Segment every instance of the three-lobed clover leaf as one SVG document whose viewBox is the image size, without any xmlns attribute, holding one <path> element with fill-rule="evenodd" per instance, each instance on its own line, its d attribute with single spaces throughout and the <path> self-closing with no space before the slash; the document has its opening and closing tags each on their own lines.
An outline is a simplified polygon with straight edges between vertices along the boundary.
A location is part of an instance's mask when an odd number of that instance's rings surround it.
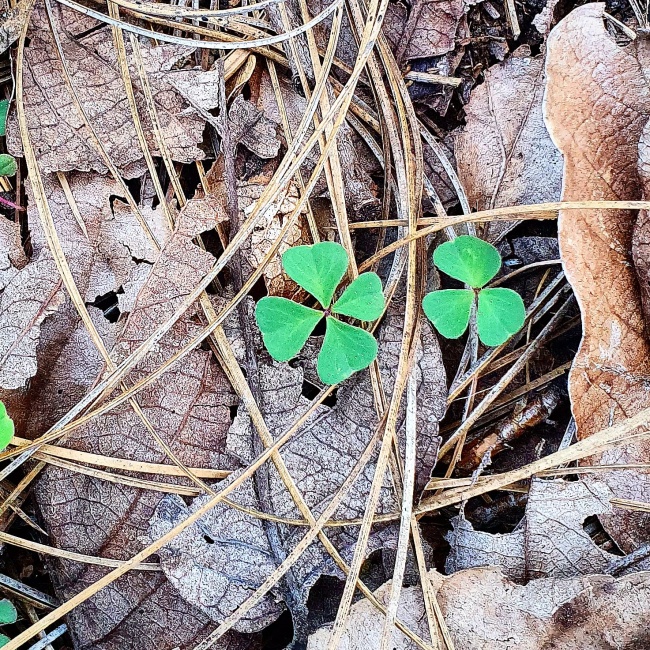
<svg viewBox="0 0 650 650">
<path fill-rule="evenodd" d="M 6 625 L 15 623 L 17 620 L 17 611 L 14 605 L 8 599 L 2 599 L 0 602 L 0 625 Z M 5 635 L 0 633 L 0 648 L 10 642 L 10 638 Z"/>
<path fill-rule="evenodd" d="M 522 327 L 525 319 L 525 307 L 522 299 L 515 291 L 505 288 L 483 288 L 496 274 L 501 266 L 501 258 L 496 248 L 483 240 L 470 236 L 461 236 L 439 246 L 434 253 L 433 260 L 435 265 L 446 274 L 472 287 L 472 289 L 454 289 L 434 291 L 425 296 L 422 303 L 424 312 L 439 332 L 447 338 L 458 338 L 466 331 L 476 294 L 478 294 L 477 327 L 480 340 L 487 346 L 496 346 L 502 344 Z"/>
<path fill-rule="evenodd" d="M 370 365 L 377 355 L 377 342 L 371 334 L 361 328 L 346 323 L 336 318 L 334 314 L 351 317 L 365 321 L 373 321 L 382 314 L 385 304 L 380 277 L 371 272 L 362 274 L 353 281 L 333 305 L 332 300 L 337 287 L 346 273 L 349 261 L 345 249 L 339 244 L 332 242 L 323 242 L 318 244 L 293 247 L 287 250 L 282 257 L 283 267 L 288 276 L 317 299 L 324 311 L 310 308 L 282 297 L 264 297 L 257 303 L 255 314 L 266 347 L 271 356 L 278 361 L 288 361 L 299 353 L 321 319 L 326 318 L 326 330 L 322 348 L 318 356 L 317 369 L 320 379 L 326 384 L 337 384 Z"/>
<path fill-rule="evenodd" d="M 12 419 L 8 416 L 5 405 L 0 401 L 0 451 L 4 450 L 8 445 L 14 434 L 14 424 Z"/>
</svg>

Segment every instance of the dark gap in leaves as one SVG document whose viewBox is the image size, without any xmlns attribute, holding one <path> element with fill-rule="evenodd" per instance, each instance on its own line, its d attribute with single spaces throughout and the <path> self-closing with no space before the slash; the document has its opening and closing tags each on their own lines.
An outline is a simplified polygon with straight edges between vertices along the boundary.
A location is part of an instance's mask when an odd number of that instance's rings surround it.
<svg viewBox="0 0 650 650">
<path fill-rule="evenodd" d="M 605 530 L 597 516 L 593 515 L 586 518 L 582 525 L 583 529 L 589 536 L 596 546 L 607 552 L 620 556 L 625 555 L 618 547 Z"/>
<path fill-rule="evenodd" d="M 230 409 L 230 415 L 231 421 L 234 421 L 238 413 L 239 404 L 234 404 L 229 407 Z"/>
<path fill-rule="evenodd" d="M 214 544 L 214 539 L 208 535 L 206 533 L 203 537 L 205 542 L 208 544 Z"/>
<path fill-rule="evenodd" d="M 87 303 L 103 311 L 104 316 L 109 322 L 114 323 L 118 320 L 121 313 L 118 306 L 117 292 L 111 291 L 97 297 L 93 302 Z"/>
<path fill-rule="evenodd" d="M 192 197 L 197 189 L 200 185 L 200 179 L 196 165 L 183 165 L 180 175 L 181 186 L 183 187 L 188 198 Z"/>
<path fill-rule="evenodd" d="M 303 379 L 301 394 L 310 401 L 314 400 L 317 397 L 321 390 L 320 388 L 306 379 Z M 321 403 L 331 408 L 335 406 L 337 402 L 337 398 L 336 396 L 337 388 Z"/>
<path fill-rule="evenodd" d="M 511 533 L 521 521 L 525 514 L 525 507 L 528 500 L 527 494 L 517 493 L 508 493 L 499 496 L 498 498 L 485 500 L 481 498 L 472 499 L 468 504 L 465 511 L 466 518 L 471 523 L 475 530 L 495 534 L 504 534 Z"/>
<path fill-rule="evenodd" d="M 141 195 L 142 183 L 140 178 L 136 177 L 131 179 L 124 179 L 125 182 L 136 204 L 140 203 Z"/>
<path fill-rule="evenodd" d="M 114 215 L 115 211 L 115 202 L 119 200 L 120 201 L 124 203 L 126 203 L 126 198 L 123 196 L 113 194 L 109 196 L 109 202 L 111 210 L 111 211 Z"/>
<path fill-rule="evenodd" d="M 263 297 L 269 294 L 268 293 L 263 277 L 260 277 L 251 288 L 248 295 L 256 302 Z"/>
<path fill-rule="evenodd" d="M 312 336 L 323 336 L 325 335 L 326 325 L 326 320 L 325 318 L 321 318 L 321 319 L 316 326 L 312 333 Z"/>
<path fill-rule="evenodd" d="M 262 636 L 261 646 L 262 650 L 283 650 L 288 647 L 293 638 L 293 621 L 289 611 L 284 611 L 276 621 L 264 629 L 261 634 Z"/>
</svg>

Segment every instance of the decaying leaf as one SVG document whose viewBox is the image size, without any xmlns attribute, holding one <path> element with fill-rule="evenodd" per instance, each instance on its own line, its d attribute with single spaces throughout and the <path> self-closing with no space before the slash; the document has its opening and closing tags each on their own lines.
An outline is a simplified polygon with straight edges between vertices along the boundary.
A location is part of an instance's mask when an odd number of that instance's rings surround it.
<svg viewBox="0 0 650 650">
<path fill-rule="evenodd" d="M 144 170 L 143 156 L 138 146 L 133 145 L 138 142 L 121 75 L 114 59 L 115 53 L 110 29 L 91 30 L 98 23 L 90 19 L 80 21 L 79 13 L 55 3 L 53 9 L 56 24 L 74 90 L 114 164 L 128 177 L 140 175 Z M 29 32 L 30 43 L 25 52 L 24 83 L 24 100 L 28 125 L 41 169 L 46 172 L 80 170 L 106 172 L 106 166 L 98 153 L 74 104 L 67 86 L 43 3 L 38 1 L 32 14 Z M 188 162 L 203 158 L 204 154 L 198 146 L 202 141 L 205 121 L 174 88 L 166 78 L 176 76 L 169 69 L 173 63 L 187 54 L 187 48 L 160 46 L 154 56 L 144 57 L 151 77 L 152 89 L 165 141 L 174 160 Z M 150 148 L 155 155 L 157 151 L 144 99 L 136 80 L 138 74 L 132 74 L 140 115 Z M 20 156 L 21 146 L 16 126 L 8 131 L 7 143 L 10 152 Z M 193 73 L 199 81 L 206 73 L 195 69 L 185 73 L 185 79 Z M 10 114 L 10 128 L 16 117 Z M 82 36 L 91 29 L 90 35 Z"/>
<path fill-rule="evenodd" d="M 650 605 L 650 573 L 643 572 L 617 579 L 599 575 L 571 578 L 539 579 L 522 586 L 510 582 L 497 568 L 465 570 L 446 578 L 432 570 L 428 575 L 455 647 L 464 650 L 501 650 L 580 649 L 605 650 L 611 648 L 642 648 L 648 643 L 647 612 Z M 341 646 L 347 650 L 364 650 L 380 647 L 384 617 L 366 600 L 361 600 L 351 608 Z M 429 635 L 420 586 L 402 589 L 398 615 L 411 629 L 428 641 Z M 330 628 L 323 627 L 310 637 L 308 650 L 327 650 Z M 396 630 L 391 649 L 396 650 L 415 650 L 418 646 Z M 376 591 L 377 598 L 385 604 L 390 594 L 390 582 Z"/>
<path fill-rule="evenodd" d="M 143 547 L 139 538 L 147 529 L 149 520 L 162 496 L 161 492 L 145 491 L 57 468 L 48 468 L 36 488 L 36 496 L 52 542 L 57 547 L 100 556 L 127 559 Z M 143 575 L 135 570 L 77 608 L 68 619 L 79 649 L 107 650 L 114 647 L 148 649 L 190 648 L 210 631 L 210 620 L 180 597 L 161 573 Z M 231 387 L 210 352 L 198 349 L 137 396 L 143 413 L 156 432 L 186 464 L 235 470 L 239 463 L 226 451 L 226 435 L 231 421 L 229 408 L 235 402 Z M 215 261 L 213 257 L 191 242 L 193 237 L 214 225 L 220 214 L 215 199 L 191 200 L 180 214 L 177 225 L 153 267 L 111 352 L 116 363 L 138 347 L 178 306 Z M 166 455 L 127 403 L 74 432 L 65 443 L 75 449 L 141 461 L 165 462 Z M 148 374 L 186 343 L 202 326 L 195 306 L 184 315 L 145 360 L 126 377 L 129 384 Z M 106 569 L 64 561 L 54 563 L 55 584 L 63 601 L 102 576 Z M 246 647 L 246 642 L 226 638 L 219 648 Z M 92 375 L 86 378 L 87 388 L 96 378 Z"/>
<path fill-rule="evenodd" d="M 639 284 L 647 291 L 648 275 L 644 272 L 639 276 L 635 269 L 648 269 L 648 248 L 640 243 L 648 240 L 648 219 L 640 219 L 634 234 L 636 215 L 628 211 L 576 210 L 561 212 L 559 219 L 559 241 L 565 272 L 573 288 L 582 313 L 583 337 L 569 377 L 570 395 L 579 438 L 585 438 L 650 406 L 648 383 L 650 372 L 650 349 Z M 590 4 L 574 10 L 551 33 L 548 43 L 545 115 L 550 134 L 565 158 L 563 200 L 642 199 L 642 188 L 637 170 L 639 140 L 650 114 L 650 96 L 647 83 L 647 38 L 641 38 L 621 48 L 606 30 L 603 21 L 604 4 Z M 624 551 L 629 552 L 648 539 L 650 520 L 646 515 L 615 509 L 612 515 L 600 515 L 606 529 Z M 650 499 L 650 479 L 640 471 L 620 471 L 600 475 L 616 496 L 646 502 Z M 600 464 L 640 463 L 650 461 L 650 444 L 643 442 L 609 450 L 591 461 Z M 633 255 L 633 236 L 640 244 Z"/>
<path fill-rule="evenodd" d="M 259 586 L 274 566 L 295 547 L 306 531 L 303 527 L 270 524 L 266 527 L 248 514 L 217 507 L 167 545 L 161 555 L 162 568 L 181 595 L 219 622 L 250 594 L 249 588 Z M 363 370 L 339 388 L 335 407 L 320 406 L 310 419 L 282 449 L 284 463 L 313 513 L 318 516 L 342 484 L 371 438 L 377 420 L 368 372 Z M 436 459 L 438 422 L 444 412 L 445 379 L 436 339 L 428 325 L 424 329 L 422 352 L 417 360 L 419 408 L 418 486 L 426 480 Z M 304 370 L 269 361 L 267 355 L 259 355 L 257 369 L 260 392 L 259 404 L 274 439 L 289 428 L 307 409 L 309 402 L 302 394 Z M 342 575 L 319 543 L 312 543 L 292 568 L 285 586 L 281 583 L 275 588 L 275 598 L 282 598 L 293 611 L 305 606 L 311 587 L 322 574 Z M 256 492 L 265 496 L 254 507 L 273 512 L 276 516 L 294 519 L 302 518 L 274 465 L 270 465 L 265 476 L 255 478 Z M 380 359 L 387 395 L 392 388 L 392 373 L 401 342 L 402 308 L 395 307 L 379 333 Z M 257 434 L 244 407 L 240 408 L 228 435 L 228 450 L 246 464 L 255 456 Z M 362 517 L 375 466 L 371 460 L 335 513 L 335 519 L 347 520 Z M 150 538 L 156 537 L 203 504 L 204 498 L 195 499 L 189 509 L 168 497 L 152 519 Z M 236 625 L 240 631 L 258 629 L 279 613 L 273 594 L 269 595 Z M 329 527 L 325 531 L 345 560 L 350 561 L 357 541 L 358 527 Z M 395 527 L 383 525 L 374 527 L 366 553 L 394 544 Z M 378 513 L 392 512 L 397 506 L 388 478 L 381 493 Z M 251 506 L 252 485 L 246 484 L 242 490 L 235 490 L 232 499 L 244 505 Z M 263 561 L 271 547 L 273 564 L 269 566 Z"/>
<path fill-rule="evenodd" d="M 550 138 L 543 121 L 542 106 L 544 87 L 544 55 L 532 57 L 528 46 L 521 46 L 504 62 L 492 67 L 486 72 L 485 81 L 472 92 L 470 101 L 465 107 L 467 124 L 456 136 L 455 151 L 459 176 L 467 194 L 470 206 L 479 210 L 501 207 L 559 200 L 562 182 L 562 157 Z M 517 222 L 494 222 L 488 226 L 487 236 L 488 241 L 496 241 Z"/>
<path fill-rule="evenodd" d="M 385 33 L 395 52 L 398 61 L 440 56 L 454 50 L 456 33 L 460 20 L 465 11 L 465 0 L 445 0 L 441 1 L 415 0 L 408 9 L 401 3 L 389 3 L 384 24 Z"/>
<path fill-rule="evenodd" d="M 612 496 L 608 487 L 603 483 L 570 482 L 535 479 L 531 485 L 525 518 L 513 533 L 505 534 L 495 534 L 474 530 L 470 522 L 460 515 L 453 519 L 453 530 L 446 536 L 452 548 L 446 562 L 446 570 L 450 573 L 470 568 L 492 565 L 498 566 L 509 579 L 520 581 L 545 577 L 563 578 L 594 573 L 604 573 L 609 563 L 615 556 L 597 547 L 582 526 L 587 517 L 612 512 L 609 500 Z"/>
<path fill-rule="evenodd" d="M 13 7 L 9 9 L 8 4 L 3 6 L 3 11 L 0 20 L 0 54 L 5 51 L 18 39 L 23 23 L 27 16 L 28 2 L 22 0 Z"/>
</svg>

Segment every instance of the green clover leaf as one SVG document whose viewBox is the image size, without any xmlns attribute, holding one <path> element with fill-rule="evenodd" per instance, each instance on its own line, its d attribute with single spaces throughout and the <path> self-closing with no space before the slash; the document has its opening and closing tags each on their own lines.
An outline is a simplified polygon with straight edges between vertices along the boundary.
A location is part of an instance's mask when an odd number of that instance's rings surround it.
<svg viewBox="0 0 650 650">
<path fill-rule="evenodd" d="M 0 648 L 1 648 L 9 643 L 11 639 L 5 635 L 4 634 L 0 634 Z"/>
<path fill-rule="evenodd" d="M 8 445 L 14 434 L 14 424 L 12 419 L 7 414 L 5 405 L 0 401 L 0 451 L 4 450 Z M 0 620 L 0 624 L 2 624 L 1 619 Z"/>
<path fill-rule="evenodd" d="M 2 599 L 0 602 L 0 625 L 4 625 L 11 624 L 15 623 L 17 619 L 17 612 L 15 607 L 12 602 L 7 599 Z"/>
<path fill-rule="evenodd" d="M 425 296 L 422 304 L 424 313 L 443 336 L 453 339 L 461 336 L 467 329 L 475 295 L 478 295 L 477 326 L 479 338 L 485 346 L 500 346 L 521 328 L 525 320 L 525 307 L 522 299 L 514 290 L 503 288 L 483 288 L 497 273 L 501 265 L 501 258 L 496 248 L 487 242 L 471 236 L 461 236 L 438 247 L 434 253 L 433 261 L 440 270 L 474 288 L 433 291 Z"/>
<path fill-rule="evenodd" d="M 481 288 L 494 277 L 501 267 L 501 258 L 496 248 L 483 240 L 470 236 L 460 236 L 455 239 L 441 245 L 435 250 L 433 260 L 435 265 L 446 274 L 474 288 Z"/>
<path fill-rule="evenodd" d="M 373 336 L 361 328 L 339 321 L 333 314 L 348 316 L 361 320 L 369 321 L 377 319 L 383 312 L 385 304 L 380 278 L 374 273 L 365 273 L 356 278 L 345 290 L 338 300 L 330 307 L 335 290 L 347 271 L 348 263 L 347 253 L 341 245 L 331 242 L 324 242 L 309 246 L 300 246 L 287 249 L 282 258 L 283 266 L 288 275 L 300 286 L 315 296 L 326 311 L 311 309 L 282 297 L 265 297 L 258 301 L 255 312 L 257 322 L 269 353 L 276 361 L 288 361 L 299 353 L 321 318 L 326 317 L 326 332 L 322 348 L 318 357 L 317 368 L 320 379 L 326 384 L 336 384 L 348 378 L 352 374 L 369 366 L 377 355 L 377 344 Z"/>
<path fill-rule="evenodd" d="M 0 154 L 0 176 L 15 176 L 17 169 L 17 165 L 16 161 L 14 157 L 8 154 Z"/>
</svg>

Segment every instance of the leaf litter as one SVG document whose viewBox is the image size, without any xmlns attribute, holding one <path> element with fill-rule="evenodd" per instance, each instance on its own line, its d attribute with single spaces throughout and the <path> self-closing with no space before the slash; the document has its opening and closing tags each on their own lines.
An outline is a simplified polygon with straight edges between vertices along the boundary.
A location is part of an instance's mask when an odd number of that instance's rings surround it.
<svg viewBox="0 0 650 650">
<path fill-rule="evenodd" d="M 19 620 L 7 647 L 16 648 L 66 614 L 74 648 L 193 649 L 328 648 L 342 635 L 341 648 L 408 648 L 591 647 L 630 647 L 645 635 L 647 499 L 644 468 L 605 471 L 599 466 L 648 462 L 645 441 L 582 453 L 582 466 L 557 469 L 579 480 L 539 478 L 527 466 L 572 445 L 571 414 L 583 442 L 646 408 L 647 214 L 620 210 L 560 209 L 558 237 L 563 268 L 580 308 L 582 339 L 569 379 L 570 409 L 559 371 L 571 362 L 578 320 L 561 273 L 550 280 L 551 255 L 528 255 L 527 240 L 556 243 L 553 225 L 518 221 L 517 205 L 543 203 L 535 217 L 555 216 L 554 201 L 642 200 L 647 180 L 645 37 L 630 38 L 627 13 L 605 18 L 602 4 L 576 8 L 548 34 L 560 7 L 522 7 L 523 44 L 509 54 L 504 17 L 491 2 L 388 2 L 382 36 L 364 29 L 356 1 L 342 17 L 337 10 L 312 28 L 303 23 L 329 6 L 315 2 L 230 15 L 163 4 L 108 6 L 123 53 L 98 13 L 39 2 L 15 8 L 4 23 L 7 44 L 18 37 L 19 11 L 29 13 L 28 37 L 19 39 L 20 110 L 9 110 L 7 151 L 28 160 L 18 171 L 16 193 L 28 206 L 0 223 L 0 395 L 22 441 L 46 435 L 72 462 L 39 450 L 36 462 L 4 464 L 0 472 L 20 483 L 0 509 L 20 513 L 12 544 L 37 534 L 50 559 L 37 558 L 61 605 L 50 613 Z M 321 241 L 340 241 L 351 262 L 345 287 L 362 271 L 378 272 L 389 306 L 373 329 L 379 344 L 376 364 L 327 389 L 316 369 L 320 330 L 289 364 L 270 359 L 254 320 L 254 305 L 266 294 L 312 308 L 313 301 L 281 267 L 283 252 Z M 444 341 L 417 311 L 426 291 L 464 291 L 428 263 L 443 241 L 476 231 L 512 254 L 483 292 L 518 291 L 529 310 L 525 327 L 491 349 L 480 345 L 471 311 L 466 344 Z M 275 33 L 282 42 L 227 54 L 223 63 L 201 44 L 250 40 Z M 477 493 L 509 469 L 533 479 L 462 505 L 464 489 Z M 485 226 L 445 214 L 445 208 L 489 211 Z M 456 421 L 464 432 L 453 455 L 444 439 Z M 521 425 L 519 419 L 550 393 L 553 404 Z M 191 468 L 221 471 L 224 481 L 204 483 Z M 157 40 L 128 36 L 128 25 L 156 32 Z M 326 52 L 331 32 L 338 31 L 333 68 Z M 426 238 L 414 232 L 421 218 L 435 235 Z M 123 72 L 132 78 L 134 107 L 125 92 Z M 490 532 L 472 523 L 482 507 Z M 321 150 L 336 143 L 337 158 L 323 159 Z M 355 584 L 365 596 L 348 610 Z M 489 450 L 475 463 L 466 461 L 471 450 Z M 16 509 L 32 488 L 29 511 Z M 435 509 L 435 498 L 460 508 Z M 13 443 L 3 458 L 20 454 Z M 518 374 L 503 372 L 515 360 Z"/>
</svg>

